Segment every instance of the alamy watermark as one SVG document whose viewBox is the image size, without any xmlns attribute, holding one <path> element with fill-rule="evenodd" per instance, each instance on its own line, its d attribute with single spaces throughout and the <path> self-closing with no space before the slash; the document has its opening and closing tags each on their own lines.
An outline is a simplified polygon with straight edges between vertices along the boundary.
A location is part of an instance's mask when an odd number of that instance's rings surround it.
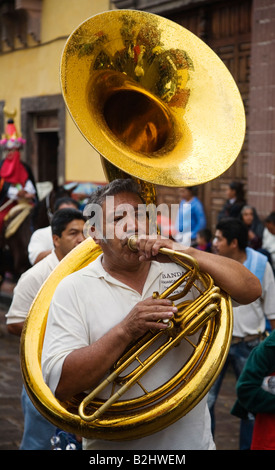
<svg viewBox="0 0 275 470">
<path fill-rule="evenodd" d="M 138 236 L 147 235 L 154 237 L 160 236 L 164 238 L 174 237 L 175 241 L 181 242 L 186 246 L 191 246 L 191 205 L 187 203 L 182 205 L 176 204 L 169 205 L 164 203 L 157 205 L 151 203 L 147 205 L 142 203 L 135 207 L 130 204 L 121 204 L 115 207 L 114 200 L 114 196 L 107 196 L 105 200 L 105 205 L 104 212 L 101 205 L 96 203 L 88 203 L 84 208 L 83 213 L 87 220 L 85 225 L 84 234 L 86 238 L 89 236 L 106 241 L 116 238 L 123 239 L 128 238 L 133 234 Z M 183 221 L 182 226 L 177 228 L 176 222 L 178 219 L 179 210 L 183 211 L 179 220 Z M 175 226 L 174 233 L 170 228 Z"/>
</svg>

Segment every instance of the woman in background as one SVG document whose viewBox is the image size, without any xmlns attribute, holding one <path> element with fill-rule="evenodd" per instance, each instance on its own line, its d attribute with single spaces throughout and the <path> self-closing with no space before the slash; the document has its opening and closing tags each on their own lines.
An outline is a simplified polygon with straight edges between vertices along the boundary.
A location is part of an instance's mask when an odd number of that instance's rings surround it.
<svg viewBox="0 0 275 470">
<path fill-rule="evenodd" d="M 223 218 L 228 217 L 240 217 L 241 211 L 243 207 L 246 203 L 244 192 L 243 183 L 234 181 L 229 184 L 227 189 L 226 194 L 227 199 L 223 207 L 218 216 L 218 222 Z"/>
<path fill-rule="evenodd" d="M 262 240 L 264 228 L 264 224 L 260 220 L 255 208 L 246 204 L 241 211 L 241 219 L 248 228 L 248 239 L 249 237 L 248 246 L 256 250 L 262 247 Z"/>
</svg>

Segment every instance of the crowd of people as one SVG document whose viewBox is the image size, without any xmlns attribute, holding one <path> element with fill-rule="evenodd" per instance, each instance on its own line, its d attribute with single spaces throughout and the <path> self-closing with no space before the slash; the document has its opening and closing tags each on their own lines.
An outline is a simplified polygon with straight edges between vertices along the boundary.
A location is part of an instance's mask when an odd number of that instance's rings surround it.
<svg viewBox="0 0 275 470">
<path fill-rule="evenodd" d="M 271 212 L 263 221 L 259 218 L 256 208 L 247 204 L 242 182 L 232 181 L 228 186 L 226 193 L 226 201 L 222 209 L 219 213 L 214 234 L 206 226 L 205 217 L 203 225 L 197 230 L 196 238 L 193 235 L 191 242 L 197 249 L 204 250 L 234 259 L 243 264 L 259 278 L 262 288 L 262 295 L 255 301 L 247 305 L 233 305 L 233 335 L 227 359 L 221 372 L 208 394 L 208 404 L 211 416 L 211 427 L 213 436 L 215 436 L 215 405 L 222 382 L 230 364 L 235 374 L 237 383 L 237 400 L 231 412 L 240 418 L 239 449 L 244 450 L 256 449 L 261 450 L 275 450 L 275 407 L 274 388 L 262 385 L 266 383 L 271 383 L 275 374 L 274 350 L 275 344 L 275 283 L 274 279 L 275 269 L 275 212 Z M 201 203 L 199 212 L 204 209 Z"/>
<path fill-rule="evenodd" d="M 80 444 L 77 436 L 70 436 L 70 445 L 86 449 L 215 449 L 215 404 L 221 383 L 228 366 L 231 361 L 238 381 L 236 406 L 231 412 L 240 416 L 240 449 L 263 448 L 275 448 L 275 439 L 263 438 L 262 428 L 266 425 L 271 434 L 275 436 L 274 415 L 274 398 L 270 397 L 269 385 L 274 374 L 272 356 L 274 350 L 275 304 L 273 300 L 275 293 L 275 211 L 261 223 L 255 208 L 246 204 L 241 184 L 234 182 L 228 188 L 227 200 L 218 218 L 216 229 L 213 235 L 208 227 L 203 205 L 196 195 L 195 188 L 184 188 L 176 225 L 176 244 L 178 250 L 195 257 L 202 271 L 207 271 L 214 279 L 215 283 L 229 294 L 233 300 L 234 329 L 229 355 L 222 371 L 208 394 L 185 416 L 165 429 L 143 438 L 118 443 L 101 440 L 83 439 Z M 92 193 L 89 203 L 102 207 L 103 233 L 97 226 L 91 227 L 91 235 L 102 249 L 102 254 L 88 266 L 62 280 L 58 286 L 51 302 L 42 355 L 42 369 L 45 380 L 55 396 L 62 401 L 93 387 L 101 380 L 127 347 L 149 330 L 157 332 L 168 327 L 167 319 L 171 319 L 178 307 L 166 299 L 152 297 L 153 292 L 161 292 L 169 279 L 184 271 L 172 262 L 163 264 L 160 248 L 174 249 L 175 239 L 159 237 L 153 239 L 147 237 L 147 221 L 143 220 L 143 236 L 137 240 L 137 252 L 131 251 L 125 243 L 125 235 L 137 233 L 138 206 L 143 200 L 135 183 L 127 179 L 114 181 Z M 15 288 L 11 305 L 7 315 L 7 328 L 10 333 L 20 336 L 31 304 L 47 276 L 68 252 L 84 240 L 83 229 L 86 220 L 73 199 L 56 201 L 55 211 L 50 226 L 33 233 L 29 246 L 29 259 L 32 267 L 21 276 Z M 24 414 L 24 430 L 20 450 L 51 449 L 63 431 L 55 428 L 34 408 L 23 386 L 22 395 L 22 406 Z M 20 163 L 17 152 L 9 152 L 8 163 L 0 168 L 3 202 L 11 200 L 13 205 L 19 196 L 35 199 L 35 184 Z M 165 380 L 186 354 L 186 345 L 182 343 L 170 353 L 145 381 L 145 386 Z M 120 205 L 128 207 L 129 203 L 135 216 L 123 226 L 123 216 L 114 218 L 115 209 Z M 106 238 L 110 222 L 116 225 L 113 239 Z M 22 179 L 19 187 L 10 176 L 13 172 Z M 113 196 L 114 204 L 111 209 L 106 205 L 107 196 Z M 187 232 L 190 240 L 190 246 L 184 244 Z M 262 397 L 262 407 L 257 404 L 257 395 Z M 192 287 L 187 297 L 195 299 Z M 136 396 L 132 390 L 129 396 Z"/>
</svg>

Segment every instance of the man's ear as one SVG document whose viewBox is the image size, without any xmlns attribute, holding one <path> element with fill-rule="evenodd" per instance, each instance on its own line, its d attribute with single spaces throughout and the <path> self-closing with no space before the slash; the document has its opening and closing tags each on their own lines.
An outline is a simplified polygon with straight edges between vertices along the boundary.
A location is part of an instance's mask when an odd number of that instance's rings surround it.
<svg viewBox="0 0 275 470">
<path fill-rule="evenodd" d="M 93 226 L 91 227 L 90 228 L 90 235 L 93 239 L 95 242 L 95 243 L 99 244 L 100 240 L 99 233 L 98 235 L 98 230 Z"/>
<path fill-rule="evenodd" d="M 234 247 L 234 249 L 239 247 L 238 239 L 236 238 L 234 238 L 231 242 L 230 244 L 233 249 Z"/>
<path fill-rule="evenodd" d="M 55 248 L 59 246 L 60 244 L 60 238 L 57 234 L 53 234 L 52 236 L 53 242 Z"/>
<path fill-rule="evenodd" d="M 91 237 L 96 242 L 94 243 L 100 244 L 100 240 L 101 238 L 98 233 L 98 231 L 95 226 L 91 226 L 89 222 L 90 221 L 86 221 L 85 225 L 84 226 L 84 234 L 86 238 Z"/>
</svg>

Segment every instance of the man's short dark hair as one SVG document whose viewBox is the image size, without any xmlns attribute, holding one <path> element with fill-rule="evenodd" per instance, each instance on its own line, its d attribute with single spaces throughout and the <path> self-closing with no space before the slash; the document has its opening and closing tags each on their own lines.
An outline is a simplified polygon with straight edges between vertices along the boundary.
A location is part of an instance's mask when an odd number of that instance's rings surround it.
<svg viewBox="0 0 275 470">
<path fill-rule="evenodd" d="M 62 233 L 66 228 L 68 224 L 74 220 L 81 220 L 86 221 L 86 219 L 82 213 L 79 210 L 71 208 L 66 208 L 58 210 L 54 213 L 54 214 L 51 222 L 52 234 L 61 237 Z"/>
<path fill-rule="evenodd" d="M 144 202 L 142 198 L 140 188 L 138 183 L 134 180 L 130 178 L 124 179 L 117 179 L 104 186 L 99 188 L 91 194 L 89 199 L 88 204 L 97 204 L 101 206 L 104 202 L 107 196 L 114 196 L 121 193 L 127 192 L 137 194 L 141 198 L 141 202 Z"/>
<path fill-rule="evenodd" d="M 226 238 L 228 245 L 235 239 L 237 239 L 240 250 L 245 250 L 248 244 L 248 229 L 246 225 L 239 219 L 231 217 L 227 217 L 229 218 L 224 218 L 219 221 L 216 227 L 217 230 L 220 230 L 224 238 Z"/>
<path fill-rule="evenodd" d="M 271 223 L 275 225 L 275 211 L 272 212 L 266 217 L 265 222 L 267 223 Z"/>
<path fill-rule="evenodd" d="M 66 204 L 74 205 L 77 210 L 79 207 L 79 206 L 78 202 L 74 199 L 68 196 L 64 196 L 57 199 L 54 204 L 54 211 L 55 213 L 59 209 L 61 205 Z"/>
</svg>

